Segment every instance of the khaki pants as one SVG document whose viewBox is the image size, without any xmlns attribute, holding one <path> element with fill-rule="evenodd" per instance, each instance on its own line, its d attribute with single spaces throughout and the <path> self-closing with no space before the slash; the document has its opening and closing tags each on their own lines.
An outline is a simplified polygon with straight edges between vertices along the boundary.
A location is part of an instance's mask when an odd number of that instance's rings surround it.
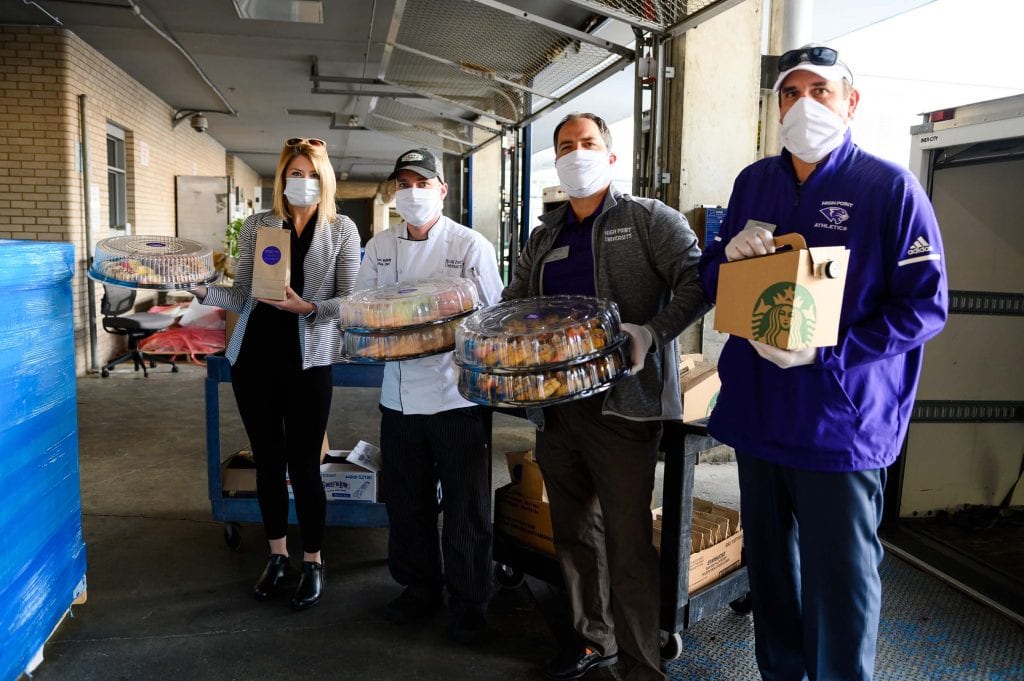
<svg viewBox="0 0 1024 681">
<path fill-rule="evenodd" d="M 600 395 L 545 409 L 545 429 L 537 435 L 537 455 L 548 489 L 555 547 L 571 602 L 574 626 L 583 643 L 605 656 L 619 653 L 621 667 L 629 681 L 666 678 L 660 667 L 658 557 L 652 543 L 652 518 L 650 510 L 658 448 L 662 430 L 660 421 L 638 422 L 600 414 L 604 395 Z"/>
</svg>

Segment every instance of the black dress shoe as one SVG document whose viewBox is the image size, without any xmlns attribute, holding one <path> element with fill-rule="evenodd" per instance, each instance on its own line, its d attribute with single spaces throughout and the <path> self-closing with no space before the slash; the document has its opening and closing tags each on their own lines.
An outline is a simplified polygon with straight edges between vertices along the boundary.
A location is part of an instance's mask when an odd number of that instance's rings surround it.
<svg viewBox="0 0 1024 681">
<path fill-rule="evenodd" d="M 254 595 L 257 600 L 263 601 L 271 598 L 291 567 L 288 556 L 277 554 L 271 554 L 265 567 L 254 586 Z"/>
<path fill-rule="evenodd" d="M 543 672 L 546 678 L 556 681 L 568 681 L 580 678 L 592 669 L 607 667 L 617 663 L 618 655 L 601 656 L 591 648 L 567 649 L 544 667 Z"/>
<path fill-rule="evenodd" d="M 412 587 L 406 587 L 400 595 L 387 604 L 385 611 L 385 617 L 394 624 L 402 625 L 425 619 L 435 613 L 441 606 L 441 593 L 431 594 L 423 590 Z"/>
<path fill-rule="evenodd" d="M 324 588 L 324 570 L 322 563 L 303 561 L 299 583 L 290 605 L 297 610 L 304 610 L 312 607 L 318 603 L 321 598 Z"/>
</svg>

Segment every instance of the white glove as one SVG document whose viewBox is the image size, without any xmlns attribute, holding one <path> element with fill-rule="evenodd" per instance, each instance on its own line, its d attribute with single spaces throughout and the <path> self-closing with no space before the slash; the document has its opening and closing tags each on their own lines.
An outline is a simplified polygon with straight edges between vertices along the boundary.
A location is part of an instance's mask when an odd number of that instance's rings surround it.
<svg viewBox="0 0 1024 681">
<path fill-rule="evenodd" d="M 631 361 L 630 374 L 635 375 L 639 373 L 644 367 L 646 355 L 653 342 L 653 337 L 650 331 L 644 326 L 627 323 L 621 323 L 621 329 L 629 336 Z"/>
<path fill-rule="evenodd" d="M 748 340 L 760 357 L 771 362 L 780 368 L 785 369 L 800 366 L 813 365 L 816 359 L 816 348 L 807 348 L 795 350 L 785 350 L 753 340 Z"/>
<path fill-rule="evenodd" d="M 748 225 L 731 239 L 725 247 L 725 255 L 729 261 L 733 261 L 770 254 L 775 252 L 773 233 L 763 227 L 755 225 Z"/>
</svg>

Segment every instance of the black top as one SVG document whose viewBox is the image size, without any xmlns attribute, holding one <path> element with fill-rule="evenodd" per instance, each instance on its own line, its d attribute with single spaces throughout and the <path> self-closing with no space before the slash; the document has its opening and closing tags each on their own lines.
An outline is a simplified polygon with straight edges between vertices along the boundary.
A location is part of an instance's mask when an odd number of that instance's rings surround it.
<svg viewBox="0 0 1024 681">
<path fill-rule="evenodd" d="M 257 301 L 248 320 L 239 355 L 240 362 L 250 354 L 253 361 L 271 361 L 301 369 L 301 355 L 298 330 L 298 315 Z M 297 234 L 291 218 L 283 221 L 282 228 L 291 230 L 290 249 L 291 254 L 289 286 L 301 297 L 304 286 L 304 261 L 313 238 L 318 219 L 317 210 L 307 223 L 301 235 Z"/>
</svg>

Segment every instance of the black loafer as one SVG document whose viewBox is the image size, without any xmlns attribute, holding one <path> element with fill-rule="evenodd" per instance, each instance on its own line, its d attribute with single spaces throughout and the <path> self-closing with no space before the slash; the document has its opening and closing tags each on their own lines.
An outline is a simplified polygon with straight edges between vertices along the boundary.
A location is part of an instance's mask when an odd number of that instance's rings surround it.
<svg viewBox="0 0 1024 681">
<path fill-rule="evenodd" d="M 257 600 L 263 601 L 271 598 L 291 568 L 288 556 L 277 554 L 271 554 L 265 567 L 254 586 L 254 595 Z"/>
<path fill-rule="evenodd" d="M 291 602 L 291 606 L 297 610 L 304 610 L 315 606 L 321 598 L 324 588 L 324 571 L 322 563 L 303 561 L 299 583 Z"/>
<path fill-rule="evenodd" d="M 615 664 L 618 660 L 618 655 L 601 656 L 591 648 L 568 649 L 546 665 L 542 670 L 545 677 L 554 681 L 569 681 L 583 677 L 590 669 L 607 667 Z"/>
<path fill-rule="evenodd" d="M 385 611 L 385 617 L 394 624 L 402 625 L 425 619 L 434 614 L 440 607 L 442 602 L 440 593 L 429 594 L 423 590 L 408 586 L 400 595 L 387 604 Z"/>
</svg>

